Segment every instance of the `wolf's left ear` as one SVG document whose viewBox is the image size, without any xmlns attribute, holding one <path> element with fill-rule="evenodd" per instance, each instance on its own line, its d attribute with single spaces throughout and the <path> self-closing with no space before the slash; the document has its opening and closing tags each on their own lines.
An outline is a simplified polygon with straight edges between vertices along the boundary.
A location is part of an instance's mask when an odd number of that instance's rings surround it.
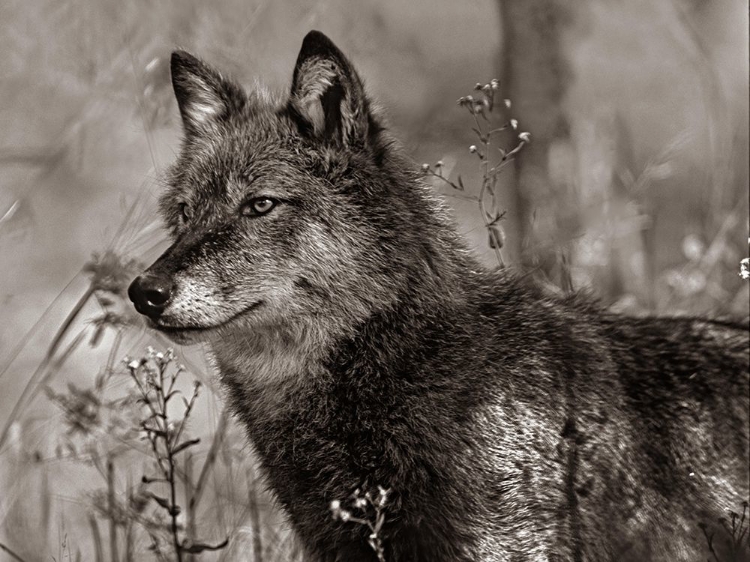
<svg viewBox="0 0 750 562">
<path fill-rule="evenodd" d="M 186 133 L 195 134 L 208 133 L 222 120 L 227 118 L 232 112 L 239 111 L 245 103 L 245 94 L 241 87 L 224 78 L 215 70 L 199 59 L 184 51 L 174 51 L 171 57 L 171 79 Z"/>
<path fill-rule="evenodd" d="M 302 133 L 324 141 L 340 145 L 366 144 L 370 136 L 375 134 L 374 125 L 362 82 L 349 61 L 327 36 L 317 31 L 311 31 L 305 37 L 295 66 L 290 101 L 290 108 L 297 119 Z"/>
</svg>

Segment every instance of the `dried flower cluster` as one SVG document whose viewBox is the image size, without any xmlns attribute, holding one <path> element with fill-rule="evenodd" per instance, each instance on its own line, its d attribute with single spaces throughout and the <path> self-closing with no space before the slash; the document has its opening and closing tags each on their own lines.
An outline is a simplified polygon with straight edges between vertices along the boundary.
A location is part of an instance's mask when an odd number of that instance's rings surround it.
<svg viewBox="0 0 750 562">
<path fill-rule="evenodd" d="M 330 509 L 334 518 L 343 522 L 349 522 L 365 526 L 371 531 L 368 537 L 368 543 L 376 554 L 380 562 L 385 562 L 382 533 L 383 526 L 385 522 L 386 508 L 390 491 L 378 485 L 376 494 L 369 492 L 363 492 L 358 487 L 349 498 L 348 507 L 343 506 L 341 501 L 335 500 L 330 503 Z"/>
<path fill-rule="evenodd" d="M 507 131 L 516 131 L 519 126 L 518 120 L 506 116 L 512 105 L 510 99 L 503 99 L 499 110 L 495 100 L 500 87 L 500 80 L 494 79 L 485 84 L 477 83 L 474 90 L 479 93 L 458 98 L 457 104 L 466 109 L 474 121 L 473 131 L 477 137 L 479 144 L 471 144 L 468 151 L 478 157 L 482 177 L 478 195 L 461 195 L 462 198 L 476 202 L 488 235 L 488 246 L 494 250 L 499 264 L 504 265 L 501 253 L 505 238 L 500 222 L 505 217 L 505 211 L 500 209 L 497 193 L 497 186 L 500 174 L 505 167 L 531 140 L 530 132 L 521 132 L 515 135 L 515 145 L 509 150 L 495 144 L 497 136 Z M 454 182 L 444 174 L 444 165 L 441 160 L 432 165 L 424 163 L 421 171 L 427 176 L 437 178 L 457 191 L 465 192 L 465 186 L 460 173 Z M 500 124 L 495 123 L 500 112 Z"/>
</svg>

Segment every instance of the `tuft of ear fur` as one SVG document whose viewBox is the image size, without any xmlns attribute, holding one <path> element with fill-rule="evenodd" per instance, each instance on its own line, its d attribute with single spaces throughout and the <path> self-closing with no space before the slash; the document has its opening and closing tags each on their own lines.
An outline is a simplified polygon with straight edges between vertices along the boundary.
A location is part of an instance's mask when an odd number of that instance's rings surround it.
<svg viewBox="0 0 750 562">
<path fill-rule="evenodd" d="M 184 51 L 174 51 L 171 57 L 171 74 L 173 87 L 186 133 L 196 135 L 210 132 L 221 120 L 225 119 L 233 112 L 239 111 L 245 104 L 246 96 L 242 88 L 221 76 L 221 74 L 199 59 Z"/>
<path fill-rule="evenodd" d="M 302 134 L 340 146 L 363 145 L 367 143 L 375 128 L 362 82 L 350 62 L 328 37 L 318 31 L 310 31 L 305 37 L 295 65 L 289 106 L 296 118 Z"/>
</svg>

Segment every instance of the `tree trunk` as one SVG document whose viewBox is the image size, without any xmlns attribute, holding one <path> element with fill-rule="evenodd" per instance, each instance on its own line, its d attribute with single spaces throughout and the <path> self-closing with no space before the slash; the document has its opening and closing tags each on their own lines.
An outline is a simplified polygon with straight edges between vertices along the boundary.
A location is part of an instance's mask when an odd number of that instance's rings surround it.
<svg viewBox="0 0 750 562">
<path fill-rule="evenodd" d="M 566 243 L 560 236 L 561 230 L 572 235 L 577 225 L 574 201 L 575 153 L 570 137 L 570 126 L 562 104 L 571 78 L 560 37 L 571 19 L 568 11 L 559 0 L 500 0 L 503 38 L 502 68 L 503 94 L 512 100 L 512 113 L 519 123 L 519 130 L 531 132 L 531 143 L 520 152 L 515 162 L 515 175 L 512 195 L 514 212 L 511 237 L 516 237 L 516 265 L 564 289 L 569 289 L 570 281 Z"/>
</svg>

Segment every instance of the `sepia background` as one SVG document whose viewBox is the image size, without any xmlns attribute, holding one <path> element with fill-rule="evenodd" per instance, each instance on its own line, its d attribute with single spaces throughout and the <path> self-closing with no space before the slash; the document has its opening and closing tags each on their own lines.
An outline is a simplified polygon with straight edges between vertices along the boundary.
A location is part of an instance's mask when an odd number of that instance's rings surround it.
<svg viewBox="0 0 750 562">
<path fill-rule="evenodd" d="M 148 344 L 162 351 L 167 344 L 146 333 L 121 296 L 131 276 L 167 246 L 155 212 L 161 174 L 179 148 L 180 127 L 169 78 L 169 54 L 177 46 L 193 52 L 252 88 L 256 81 L 285 92 L 302 38 L 309 29 L 323 30 L 351 58 L 416 166 L 441 162 L 442 174 L 454 181 L 461 174 L 464 193 L 437 178 L 427 178 L 455 211 L 458 228 L 485 263 L 497 266 L 497 249 L 505 263 L 533 277 L 552 292 L 587 289 L 616 310 L 632 314 L 661 313 L 747 317 L 750 284 L 739 275 L 741 259 L 748 256 L 748 14 L 745 0 L 594 0 L 574 3 L 558 0 L 282 1 L 257 0 L 177 1 L 5 0 L 0 6 L 0 308 L 0 540 L 0 559 L 144 560 L 158 557 L 159 505 L 133 506 L 147 494 L 139 482 L 153 464 L 141 435 L 113 430 L 120 398 L 133 392 L 122 358 L 142 357 Z M 228 546 L 200 558 L 230 560 L 292 560 L 298 556 L 294 542 L 257 475 L 249 446 L 224 410 L 221 393 L 200 349 L 176 350 L 187 369 L 182 385 L 188 395 L 193 377 L 205 383 L 189 423 L 190 434 L 202 440 L 185 459 L 180 501 L 201 495 L 179 519 L 190 539 Z M 498 77 L 501 97 L 512 103 L 489 116 L 502 125 L 515 118 L 502 141 L 511 150 L 519 132 L 529 132 L 532 140 L 503 171 L 495 196 L 503 217 L 488 231 L 475 201 L 483 170 L 469 146 L 477 143 L 472 116 L 455 101 Z"/>
</svg>

